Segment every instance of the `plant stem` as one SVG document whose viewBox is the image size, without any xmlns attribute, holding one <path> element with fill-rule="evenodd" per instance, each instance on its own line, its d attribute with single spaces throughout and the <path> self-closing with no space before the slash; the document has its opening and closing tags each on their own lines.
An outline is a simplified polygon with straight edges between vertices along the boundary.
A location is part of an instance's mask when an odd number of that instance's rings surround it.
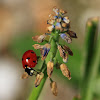
<svg viewBox="0 0 100 100">
<path fill-rule="evenodd" d="M 100 37 L 98 42 L 98 31 L 97 33 L 98 25 L 98 18 L 96 17 L 97 18 L 93 18 L 88 21 L 87 26 L 87 34 L 86 32 L 87 36 L 86 40 L 85 55 L 86 55 L 84 59 L 85 63 L 84 67 L 85 65 L 85 67 L 83 79 L 82 84 L 83 82 L 82 86 L 81 97 L 82 95 L 82 100 L 92 100 L 93 98 L 93 94 L 94 82 L 98 72 L 99 66 L 99 62 L 100 58 L 99 60 L 100 55 L 99 50 L 100 52 L 100 43 L 99 45 L 100 41 Z"/>
<path fill-rule="evenodd" d="M 51 47 L 51 48 L 45 60 L 46 61 L 46 65 L 51 59 L 52 58 L 54 58 L 56 54 L 57 50 L 57 46 L 56 41 L 57 43 L 59 38 L 59 34 L 56 30 L 54 33 L 52 32 L 50 37 L 51 41 L 50 39 L 51 43 L 50 41 Z M 51 37 L 52 37 L 52 38 L 51 39 Z"/>
<path fill-rule="evenodd" d="M 45 73 L 44 76 L 44 77 L 41 82 L 39 86 L 38 87 L 34 87 L 32 92 L 28 100 L 38 100 L 38 98 L 41 92 L 47 78 L 47 74 L 44 72 Z"/>
<path fill-rule="evenodd" d="M 38 100 L 38 98 L 41 92 L 47 78 L 46 68 L 45 70 L 46 66 L 45 63 L 41 63 L 44 65 L 40 66 L 38 66 L 42 68 L 43 66 L 43 70 L 44 76 L 39 86 L 38 87 L 34 87 L 28 99 L 29 100 Z M 40 60 L 42 59 L 38 59 Z M 41 61 L 39 61 L 39 62 L 40 62 Z"/>
<path fill-rule="evenodd" d="M 40 67 L 43 68 L 42 72 L 44 73 L 44 77 L 41 82 L 39 86 L 35 88 L 33 88 L 32 92 L 28 100 L 37 100 L 41 92 L 46 80 L 48 76 L 47 75 L 46 66 L 48 62 L 49 61 L 55 57 L 57 50 L 56 40 L 57 41 L 58 41 L 59 35 L 57 31 L 55 30 L 54 34 L 52 31 L 49 41 L 51 45 L 51 48 L 45 60 L 45 63 L 41 63 L 44 64 Z"/>
</svg>

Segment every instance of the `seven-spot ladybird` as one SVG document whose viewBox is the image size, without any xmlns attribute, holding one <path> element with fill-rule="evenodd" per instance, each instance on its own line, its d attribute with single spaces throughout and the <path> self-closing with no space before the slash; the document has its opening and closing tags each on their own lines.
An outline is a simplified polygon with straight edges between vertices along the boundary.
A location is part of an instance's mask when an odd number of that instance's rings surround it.
<svg viewBox="0 0 100 100">
<path fill-rule="evenodd" d="M 35 70 L 33 68 L 36 66 L 37 62 L 37 57 L 34 51 L 33 50 L 29 50 L 25 52 L 22 57 L 22 63 L 24 70 L 25 68 L 25 73 L 26 71 L 28 75 L 32 76 L 33 75 Z"/>
</svg>

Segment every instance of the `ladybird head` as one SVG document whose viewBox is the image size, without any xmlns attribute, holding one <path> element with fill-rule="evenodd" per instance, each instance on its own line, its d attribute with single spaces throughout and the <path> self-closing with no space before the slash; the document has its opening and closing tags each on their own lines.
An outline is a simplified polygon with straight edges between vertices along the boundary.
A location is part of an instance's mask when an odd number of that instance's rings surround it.
<svg viewBox="0 0 100 100">
<path fill-rule="evenodd" d="M 27 72 L 29 76 L 32 76 L 33 75 L 35 70 L 27 66 L 26 68 L 25 66 L 25 72 Z"/>
</svg>

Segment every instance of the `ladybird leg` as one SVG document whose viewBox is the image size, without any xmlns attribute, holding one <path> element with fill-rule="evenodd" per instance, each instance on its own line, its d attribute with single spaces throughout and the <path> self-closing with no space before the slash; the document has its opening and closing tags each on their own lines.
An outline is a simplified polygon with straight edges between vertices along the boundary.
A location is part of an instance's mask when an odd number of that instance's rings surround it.
<svg viewBox="0 0 100 100">
<path fill-rule="evenodd" d="M 33 75 L 35 75 L 35 76 L 41 72 L 39 71 L 37 71 L 33 69 L 34 71 Z"/>
<path fill-rule="evenodd" d="M 40 73 L 40 70 L 37 71 L 33 69 L 34 71 L 33 75 L 35 75 L 35 76 Z"/>
</svg>

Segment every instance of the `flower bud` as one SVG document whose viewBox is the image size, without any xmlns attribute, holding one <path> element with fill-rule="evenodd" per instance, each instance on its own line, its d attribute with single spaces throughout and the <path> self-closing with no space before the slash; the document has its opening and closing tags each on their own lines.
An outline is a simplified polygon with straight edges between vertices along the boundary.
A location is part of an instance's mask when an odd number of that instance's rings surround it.
<svg viewBox="0 0 100 100">
<path fill-rule="evenodd" d="M 72 51 L 68 46 L 64 45 L 63 48 L 66 52 L 68 52 L 69 55 L 73 56 L 73 52 Z"/>
<path fill-rule="evenodd" d="M 26 72 L 24 72 L 21 77 L 23 79 L 25 79 L 29 77 L 28 73 Z"/>
<path fill-rule="evenodd" d="M 40 83 L 44 76 L 45 75 L 41 72 L 42 73 L 37 74 L 36 79 L 34 85 L 35 83 L 35 87 L 39 86 Z"/>
<path fill-rule="evenodd" d="M 65 28 L 68 29 L 70 28 L 70 22 L 69 24 L 65 23 L 61 23 L 62 26 L 65 30 Z"/>
<path fill-rule="evenodd" d="M 57 30 L 62 30 L 61 24 L 58 22 L 57 21 L 55 28 Z"/>
<path fill-rule="evenodd" d="M 68 35 L 69 33 L 69 36 L 73 38 L 77 38 L 77 36 L 75 32 L 69 30 L 67 33 Z"/>
<path fill-rule="evenodd" d="M 54 81 L 50 83 L 52 93 L 53 93 L 56 97 L 58 93 L 56 81 L 55 83 Z"/>
<path fill-rule="evenodd" d="M 67 12 L 61 9 L 59 10 L 60 14 L 62 14 L 63 15 L 67 13 Z"/>
<path fill-rule="evenodd" d="M 50 25 L 52 26 L 47 27 L 47 29 L 50 33 L 54 28 L 54 25 Z"/>
<path fill-rule="evenodd" d="M 66 51 L 59 45 L 58 44 L 58 49 L 60 53 L 60 55 L 63 59 L 64 60 L 62 61 L 66 63 L 68 60 L 68 54 L 64 52 Z"/>
<path fill-rule="evenodd" d="M 51 45 L 48 43 L 46 43 L 43 47 L 43 49 L 41 49 L 41 53 L 42 55 L 41 60 L 44 60 L 48 54 L 50 50 Z"/>
<path fill-rule="evenodd" d="M 60 53 L 60 56 L 63 58 L 65 58 L 65 52 L 63 48 L 59 45 L 58 44 L 58 49 Z"/>
<path fill-rule="evenodd" d="M 53 7 L 53 11 L 57 14 L 55 15 L 59 15 L 59 9 L 57 7 Z"/>
<path fill-rule="evenodd" d="M 46 35 L 44 34 L 39 36 L 38 35 L 31 38 L 33 39 L 33 40 L 38 42 L 39 43 L 43 42 L 43 41 L 46 37 Z"/>
<path fill-rule="evenodd" d="M 65 37 L 64 40 L 68 42 L 66 43 L 69 43 L 69 45 L 72 41 L 73 40 L 69 37 Z"/>
<path fill-rule="evenodd" d="M 53 71 L 53 69 L 54 63 L 50 61 L 47 63 L 47 74 L 49 78 L 50 78 Z"/>
<path fill-rule="evenodd" d="M 64 39 L 67 43 L 71 43 L 72 41 L 72 39 L 68 36 L 65 34 L 64 33 L 60 34 L 61 38 Z"/>
<path fill-rule="evenodd" d="M 50 14 L 49 17 L 50 19 L 54 19 L 54 15 L 52 14 Z"/>
<path fill-rule="evenodd" d="M 59 17 L 55 20 L 60 23 L 62 19 L 60 18 L 62 17 Z"/>
<path fill-rule="evenodd" d="M 46 35 L 44 34 L 42 35 L 40 35 L 37 41 L 39 43 L 43 42 L 46 37 Z"/>
<path fill-rule="evenodd" d="M 63 75 L 69 79 L 70 81 L 71 77 L 71 74 L 69 70 L 65 64 L 61 64 L 60 67 L 61 70 Z"/>
<path fill-rule="evenodd" d="M 47 20 L 47 24 L 53 25 L 55 21 L 54 19 L 49 19 L 51 20 Z"/>
<path fill-rule="evenodd" d="M 64 17 L 63 20 L 65 23 L 69 24 L 70 22 L 69 18 L 68 17 Z"/>
<path fill-rule="evenodd" d="M 54 20 L 58 18 L 58 16 L 53 16 L 55 15 L 51 14 L 49 16 L 50 19 Z"/>
</svg>

